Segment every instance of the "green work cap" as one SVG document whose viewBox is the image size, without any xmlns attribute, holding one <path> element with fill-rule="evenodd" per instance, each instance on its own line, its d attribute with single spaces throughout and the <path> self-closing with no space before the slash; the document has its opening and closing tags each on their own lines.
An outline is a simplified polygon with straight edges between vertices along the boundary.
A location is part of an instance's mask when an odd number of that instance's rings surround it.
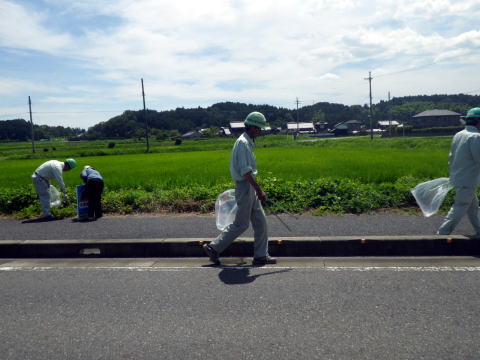
<svg viewBox="0 0 480 360">
<path fill-rule="evenodd" d="M 467 113 L 466 118 L 480 118 L 480 107 L 470 109 Z"/>
<path fill-rule="evenodd" d="M 267 125 L 268 127 L 265 116 L 262 113 L 258 112 L 251 112 L 246 118 L 244 122 L 245 125 L 249 125 L 254 126 L 261 128 L 265 128 Z"/>
<path fill-rule="evenodd" d="M 65 164 L 66 162 L 69 166 L 71 170 L 72 169 L 76 167 L 76 162 L 73 158 L 69 158 L 65 160 Z"/>
</svg>

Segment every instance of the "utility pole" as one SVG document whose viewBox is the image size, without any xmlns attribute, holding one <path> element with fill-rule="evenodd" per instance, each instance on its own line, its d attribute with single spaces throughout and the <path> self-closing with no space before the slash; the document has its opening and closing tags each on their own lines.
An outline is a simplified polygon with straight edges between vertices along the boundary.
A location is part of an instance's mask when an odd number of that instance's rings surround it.
<svg viewBox="0 0 480 360">
<path fill-rule="evenodd" d="M 32 149 L 32 153 L 35 153 L 34 134 L 34 129 L 32 115 L 31 104 L 31 100 L 30 96 L 28 96 L 29 110 L 30 121 L 31 129 L 31 133 Z"/>
<path fill-rule="evenodd" d="M 296 101 L 296 110 L 297 126 L 296 137 L 294 138 L 297 138 L 299 134 L 299 112 L 298 107 L 300 102 L 299 101 L 297 96 Z"/>
<path fill-rule="evenodd" d="M 369 72 L 369 77 L 367 78 L 365 78 L 365 80 L 369 80 L 369 92 L 370 104 L 369 108 L 370 112 L 370 132 L 371 140 L 373 140 L 373 125 L 372 120 L 373 122 L 372 109 L 372 95 L 371 80 L 373 79 L 371 76 L 371 72 Z"/>
<path fill-rule="evenodd" d="M 388 91 L 388 111 L 389 127 L 389 137 L 392 137 L 392 130 L 391 117 L 390 106 L 391 108 L 390 101 L 390 91 Z"/>
<path fill-rule="evenodd" d="M 149 133 L 146 110 L 145 101 L 145 97 L 144 88 L 143 77 L 141 80 L 142 89 L 143 105 L 143 111 L 145 124 L 146 138 L 147 149 L 146 152 L 149 153 Z"/>
</svg>

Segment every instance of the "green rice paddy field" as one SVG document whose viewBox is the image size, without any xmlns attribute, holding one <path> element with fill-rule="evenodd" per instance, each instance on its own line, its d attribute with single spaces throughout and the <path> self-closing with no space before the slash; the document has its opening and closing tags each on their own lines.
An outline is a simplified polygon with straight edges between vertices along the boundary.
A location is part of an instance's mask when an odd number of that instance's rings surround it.
<svg viewBox="0 0 480 360">
<path fill-rule="evenodd" d="M 235 139 L 186 140 L 180 145 L 174 145 L 172 141 L 152 142 L 150 154 L 144 154 L 145 146 L 142 142 L 116 141 L 114 149 L 108 149 L 106 141 L 65 143 L 42 143 L 37 146 L 37 152 L 32 155 L 29 143 L 0 143 L 0 189 L 9 194 L 15 193 L 15 189 L 31 189 L 30 176 L 37 166 L 49 159 L 62 160 L 66 157 L 74 157 L 78 164 L 77 168 L 64 174 L 64 178 L 69 191 L 74 192 L 75 185 L 82 184 L 79 175 L 84 165 L 90 165 L 98 169 L 104 177 L 106 186 L 105 198 L 124 192 L 137 191 L 137 196 L 161 192 L 177 193 L 181 188 L 191 195 L 181 195 L 195 202 L 195 189 L 209 189 L 206 196 L 202 195 L 201 210 L 211 210 L 213 197 L 219 190 L 233 187 L 229 172 L 229 160 L 230 150 Z M 370 191 L 398 183 L 399 179 L 410 179 L 409 186 L 418 181 L 448 176 L 447 163 L 451 137 L 372 139 L 368 137 L 329 139 L 314 139 L 306 138 L 295 141 L 285 136 L 269 136 L 257 139 L 255 152 L 259 171 L 259 181 L 266 182 L 267 195 L 275 195 L 275 186 L 279 181 L 292 192 L 310 182 L 328 181 L 352 184 L 352 188 L 370 187 Z M 148 211 L 162 205 L 158 203 L 144 210 L 133 205 L 132 210 Z M 308 207 L 319 208 L 323 206 L 321 202 Z M 277 193 L 277 200 L 289 197 Z M 45 147 L 49 148 L 49 152 L 41 151 Z M 292 209 L 300 211 L 307 209 Z"/>
</svg>

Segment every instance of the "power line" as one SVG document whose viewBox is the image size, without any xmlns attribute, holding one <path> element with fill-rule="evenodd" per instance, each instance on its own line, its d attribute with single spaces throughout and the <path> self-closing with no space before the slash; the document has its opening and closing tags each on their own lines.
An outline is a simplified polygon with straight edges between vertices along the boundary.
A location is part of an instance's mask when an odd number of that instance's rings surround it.
<svg viewBox="0 0 480 360">
<path fill-rule="evenodd" d="M 26 115 L 29 113 L 27 112 L 22 112 L 24 113 L 8 114 L 0 115 L 0 117 L 13 117 L 17 116 Z"/>
<path fill-rule="evenodd" d="M 375 77 L 377 78 L 394 75 L 398 74 L 417 70 L 423 68 L 428 67 L 432 65 L 436 65 L 448 60 L 455 59 L 461 57 L 465 57 L 466 55 L 465 54 L 461 54 L 461 55 L 454 56 L 443 59 L 444 60 L 435 61 L 421 65 L 420 65 L 405 69 L 389 73 L 378 75 Z"/>
<path fill-rule="evenodd" d="M 41 114 L 70 114 L 89 113 L 101 113 L 118 112 L 125 111 L 123 110 L 94 110 L 90 111 L 61 111 L 57 112 L 51 111 L 38 111 L 32 113 Z"/>
</svg>

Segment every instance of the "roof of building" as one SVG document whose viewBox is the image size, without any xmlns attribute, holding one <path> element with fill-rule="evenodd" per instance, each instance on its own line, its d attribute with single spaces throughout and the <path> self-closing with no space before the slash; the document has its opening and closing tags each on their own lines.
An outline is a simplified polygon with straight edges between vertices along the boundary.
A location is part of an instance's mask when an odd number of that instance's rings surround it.
<svg viewBox="0 0 480 360">
<path fill-rule="evenodd" d="M 315 129 L 313 122 L 299 122 L 298 125 L 298 129 Z M 297 128 L 297 122 L 290 122 L 288 123 L 287 124 L 287 129 L 292 130 L 296 130 Z"/>
<path fill-rule="evenodd" d="M 245 126 L 243 121 L 241 122 L 230 122 L 230 128 L 238 128 L 236 129 L 240 128 L 244 128 Z"/>
<path fill-rule="evenodd" d="M 448 110 L 442 110 L 435 109 L 431 110 L 427 110 L 413 116 L 414 117 L 423 117 L 442 116 L 460 116 L 461 114 Z"/>
<path fill-rule="evenodd" d="M 349 120 L 342 123 L 346 124 L 363 124 L 363 122 L 359 120 Z"/>
<path fill-rule="evenodd" d="M 378 123 L 380 126 L 398 126 L 399 124 L 399 122 L 394 120 L 388 121 L 390 120 L 382 120 L 378 121 Z"/>
<path fill-rule="evenodd" d="M 183 139 L 184 138 L 199 137 L 201 136 L 201 133 L 195 130 L 191 131 L 190 131 L 181 135 Z"/>
</svg>

